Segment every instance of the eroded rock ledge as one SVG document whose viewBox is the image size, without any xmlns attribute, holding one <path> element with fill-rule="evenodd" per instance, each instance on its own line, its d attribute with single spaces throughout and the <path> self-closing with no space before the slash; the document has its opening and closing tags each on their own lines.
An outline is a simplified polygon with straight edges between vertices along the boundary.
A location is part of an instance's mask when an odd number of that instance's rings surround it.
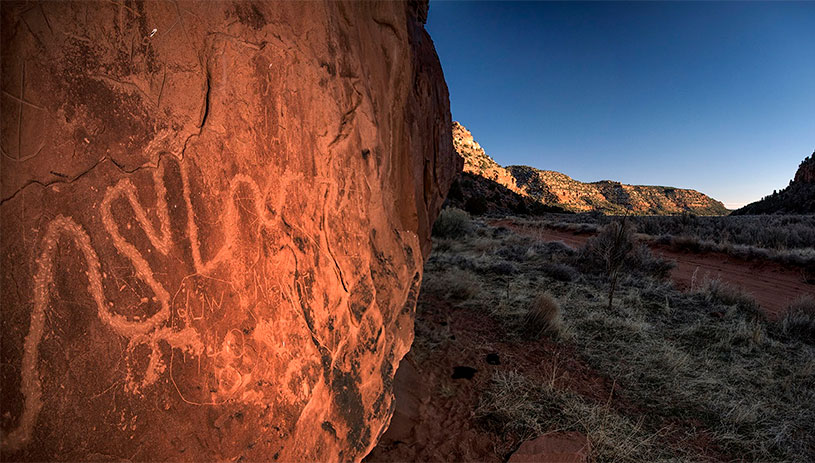
<svg viewBox="0 0 815 463">
<path fill-rule="evenodd" d="M 372 448 L 391 417 L 393 371 L 412 342 L 414 308 L 431 224 L 461 163 L 452 148 L 448 93 L 432 42 L 424 30 L 427 2 L 363 4 L 355 2 L 119 2 L 2 4 L 2 236 L 0 242 L 2 273 L 2 459 L 259 460 L 358 461 Z"/>
</svg>

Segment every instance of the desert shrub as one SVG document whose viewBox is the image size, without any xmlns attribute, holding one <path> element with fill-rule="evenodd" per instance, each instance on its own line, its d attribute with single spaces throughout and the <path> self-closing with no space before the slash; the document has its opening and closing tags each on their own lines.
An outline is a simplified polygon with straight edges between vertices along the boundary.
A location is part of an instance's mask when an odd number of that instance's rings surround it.
<svg viewBox="0 0 815 463">
<path fill-rule="evenodd" d="M 438 252 L 436 248 L 434 248 L 434 252 L 431 256 L 429 262 L 432 262 L 435 268 L 446 269 L 456 267 L 466 271 L 474 270 L 477 268 L 477 264 L 472 257 L 460 253 L 452 252 L 448 253 Z"/>
<path fill-rule="evenodd" d="M 605 226 L 598 235 L 589 239 L 583 249 L 585 255 L 589 261 L 600 265 L 605 271 L 610 283 L 608 298 L 608 306 L 611 308 L 619 274 L 627 258 L 635 246 L 634 231 L 629 222 L 624 217 L 622 220 L 612 222 Z"/>
<path fill-rule="evenodd" d="M 654 255 L 652 251 L 645 245 L 637 245 L 626 261 L 626 265 L 633 273 L 651 276 L 660 280 L 665 280 L 670 276 L 670 272 L 676 265 L 674 261 L 665 259 Z"/>
<path fill-rule="evenodd" d="M 470 241 L 470 245 L 471 245 L 473 249 L 481 253 L 492 254 L 501 245 L 500 240 L 495 239 L 487 237 L 478 237 Z"/>
<path fill-rule="evenodd" d="M 445 208 L 440 213 L 433 226 L 432 232 L 433 236 L 448 238 L 454 238 L 468 235 L 472 230 L 472 226 L 469 214 L 462 210 L 455 208 Z"/>
<path fill-rule="evenodd" d="M 675 236 L 671 238 L 671 243 L 674 248 L 681 251 L 698 253 L 702 251 L 702 246 L 700 241 L 698 237 L 688 236 Z"/>
<path fill-rule="evenodd" d="M 763 318 L 764 315 L 754 297 L 739 287 L 729 284 L 718 279 L 713 279 L 705 278 L 701 285 L 700 291 L 704 294 L 711 300 L 729 306 L 735 306 L 758 318 Z"/>
<path fill-rule="evenodd" d="M 486 265 L 482 265 L 479 269 L 482 273 L 488 274 L 503 275 L 510 275 L 516 273 L 517 269 L 515 265 L 511 262 L 504 260 L 498 260 L 490 262 Z"/>
<path fill-rule="evenodd" d="M 628 217 L 639 232 L 653 237 L 657 243 L 671 245 L 678 249 L 693 252 L 723 252 L 743 259 L 772 260 L 786 265 L 815 266 L 815 215 L 766 215 L 757 216 L 694 217 L 666 216 L 640 216 Z M 575 231 L 595 229 L 613 219 L 606 217 L 596 217 L 586 214 L 563 215 L 559 213 L 537 223 L 553 229 Z"/>
<path fill-rule="evenodd" d="M 781 328 L 784 334 L 797 338 L 809 344 L 815 345 L 815 299 L 807 295 L 803 295 L 790 304 L 787 308 L 784 316 L 781 320 Z"/>
<path fill-rule="evenodd" d="M 481 196 L 470 196 L 466 201 L 464 205 L 464 209 L 468 212 L 474 215 L 481 215 L 486 213 L 488 209 L 488 203 L 487 199 Z"/>
<path fill-rule="evenodd" d="M 513 261 L 520 262 L 524 260 L 529 249 L 529 245 L 509 242 L 511 243 L 505 243 L 497 252 L 498 255 L 508 260 Z"/>
<path fill-rule="evenodd" d="M 530 302 L 527 314 L 524 320 L 524 330 L 527 335 L 535 339 L 539 338 L 545 334 L 552 334 L 557 335 L 562 332 L 563 327 L 560 304 L 549 293 L 541 292 Z"/>
<path fill-rule="evenodd" d="M 579 277 L 579 273 L 572 267 L 566 264 L 551 262 L 543 262 L 538 268 L 544 275 L 558 281 L 566 282 L 570 282 L 575 280 Z"/>
<path fill-rule="evenodd" d="M 450 299 L 460 301 L 465 301 L 470 300 L 478 296 L 481 285 L 477 278 L 472 272 L 455 267 L 451 267 L 443 271 L 431 272 L 426 272 L 423 280 L 422 291 L 428 294 L 445 299 Z"/>
</svg>

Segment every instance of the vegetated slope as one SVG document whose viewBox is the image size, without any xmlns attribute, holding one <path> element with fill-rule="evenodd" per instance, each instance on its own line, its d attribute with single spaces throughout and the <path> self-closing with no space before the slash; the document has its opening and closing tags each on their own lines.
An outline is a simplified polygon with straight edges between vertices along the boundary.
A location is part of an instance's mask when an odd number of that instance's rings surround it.
<svg viewBox="0 0 815 463">
<path fill-rule="evenodd" d="M 610 214 L 623 214 L 627 212 L 639 215 L 669 215 L 687 212 L 699 215 L 724 215 L 729 212 L 722 203 L 694 190 L 661 186 L 629 185 L 607 180 L 589 183 L 577 181 L 560 172 L 541 170 L 526 166 L 508 166 L 507 170 L 512 174 L 517 184 L 530 195 L 546 203 L 555 204 L 576 212 L 599 211 Z"/>
<path fill-rule="evenodd" d="M 544 204 L 527 194 L 517 186 L 511 174 L 485 153 L 466 128 L 454 120 L 452 130 L 454 148 L 464 160 L 464 168 L 452 185 L 447 198 L 446 205 L 461 208 L 476 215 L 488 212 L 523 214 L 537 214 L 549 212 L 569 212 L 562 208 Z"/>
<path fill-rule="evenodd" d="M 580 182 L 562 173 L 525 166 L 513 166 L 503 167 L 486 154 L 482 147 L 473 138 L 471 132 L 458 122 L 453 122 L 454 147 L 465 160 L 464 171 L 487 178 L 504 186 L 509 190 L 531 198 L 545 205 L 558 207 L 575 212 L 599 211 L 608 214 L 665 215 L 679 214 L 685 212 L 701 215 L 724 215 L 729 212 L 722 203 L 694 190 L 660 186 L 628 185 L 612 181 L 604 181 L 589 183 Z"/>
<path fill-rule="evenodd" d="M 699 288 L 706 279 L 714 278 L 739 288 L 753 298 L 770 317 L 779 317 L 790 304 L 798 298 L 815 293 L 815 287 L 804 281 L 804 274 L 801 267 L 792 267 L 765 260 L 747 261 L 738 257 L 719 252 L 695 253 L 651 240 L 648 245 L 652 252 L 663 258 L 673 260 L 676 265 L 671 269 L 670 276 L 676 288 L 691 291 Z M 510 217 L 489 223 L 494 226 L 503 226 L 521 235 L 528 235 L 547 242 L 559 241 L 574 249 L 581 249 L 594 233 L 579 234 L 569 231 L 548 228 L 535 221 L 519 221 Z"/>
<path fill-rule="evenodd" d="M 815 461 L 815 437 L 809 424 L 815 419 L 815 351 L 807 331 L 812 319 L 805 316 L 766 320 L 749 297 L 715 279 L 696 286 L 692 292 L 681 291 L 664 278 L 664 261 L 640 248 L 624 266 L 612 309 L 607 304 L 608 279 L 598 255 L 585 248 L 577 250 L 508 228 L 468 219 L 464 213 L 446 210 L 434 227 L 434 247 L 426 266 L 418 303 L 414 343 L 406 359 L 416 370 L 409 383 L 402 374 L 395 379 L 396 407 L 393 422 L 367 461 L 505 461 L 521 442 L 549 433 L 575 431 L 585 434 L 591 443 L 590 462 L 690 461 Z M 554 309 L 547 331 L 531 330 L 529 321 L 539 312 L 538 298 L 548 295 Z M 472 377 L 456 376 L 456 369 L 470 368 Z M 807 308 L 812 300 L 801 298 L 795 307 Z"/>
<path fill-rule="evenodd" d="M 813 154 L 804 159 L 799 166 L 794 178 L 786 188 L 772 194 L 733 212 L 737 215 L 760 214 L 804 214 L 815 213 L 815 151 Z"/>
</svg>

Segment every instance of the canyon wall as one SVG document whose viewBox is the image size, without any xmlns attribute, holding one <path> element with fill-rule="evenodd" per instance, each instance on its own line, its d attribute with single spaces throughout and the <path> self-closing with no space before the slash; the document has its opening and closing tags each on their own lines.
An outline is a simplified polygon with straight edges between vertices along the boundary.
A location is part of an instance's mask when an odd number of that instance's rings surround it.
<svg viewBox="0 0 815 463">
<path fill-rule="evenodd" d="M 0 252 L 2 307 L 2 414 L 2 459 L 7 460 L 164 460 L 359 461 L 376 443 L 393 413 L 392 378 L 412 341 L 414 309 L 432 224 L 461 162 L 453 151 L 447 89 L 433 45 L 424 28 L 427 2 L 110 2 L 2 2 L 2 188 Z"/>
<path fill-rule="evenodd" d="M 526 166 L 502 166 L 492 159 L 474 139 L 470 131 L 458 122 L 453 122 L 453 141 L 455 149 L 465 159 L 464 172 L 490 180 L 512 192 L 528 198 L 550 208 L 576 212 L 597 211 L 610 214 L 667 215 L 687 212 L 702 215 L 721 215 L 729 213 L 722 203 L 694 190 L 669 187 L 644 185 L 628 185 L 612 181 L 586 183 L 575 180 L 563 173 Z"/>
</svg>

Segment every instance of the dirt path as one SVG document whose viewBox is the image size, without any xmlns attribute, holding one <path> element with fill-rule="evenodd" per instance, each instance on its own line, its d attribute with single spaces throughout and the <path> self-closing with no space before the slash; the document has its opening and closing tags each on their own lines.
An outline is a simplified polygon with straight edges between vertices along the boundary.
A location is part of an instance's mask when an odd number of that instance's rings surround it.
<svg viewBox="0 0 815 463">
<path fill-rule="evenodd" d="M 671 271 L 671 278 L 679 289 L 688 290 L 698 286 L 706 276 L 712 279 L 716 278 L 739 287 L 753 296 L 770 317 L 774 318 L 780 316 L 789 303 L 801 296 L 807 294 L 815 297 L 815 285 L 804 283 L 800 270 L 788 267 L 772 262 L 745 261 L 722 253 L 708 253 L 700 254 L 680 252 L 663 245 L 649 244 L 654 253 L 675 261 L 677 266 Z M 491 224 L 498 226 L 504 226 L 525 234 L 534 236 L 545 241 L 560 241 L 572 248 L 579 248 L 593 235 L 577 234 L 565 231 L 541 228 L 532 229 L 515 225 L 511 221 L 501 220 Z"/>
</svg>

